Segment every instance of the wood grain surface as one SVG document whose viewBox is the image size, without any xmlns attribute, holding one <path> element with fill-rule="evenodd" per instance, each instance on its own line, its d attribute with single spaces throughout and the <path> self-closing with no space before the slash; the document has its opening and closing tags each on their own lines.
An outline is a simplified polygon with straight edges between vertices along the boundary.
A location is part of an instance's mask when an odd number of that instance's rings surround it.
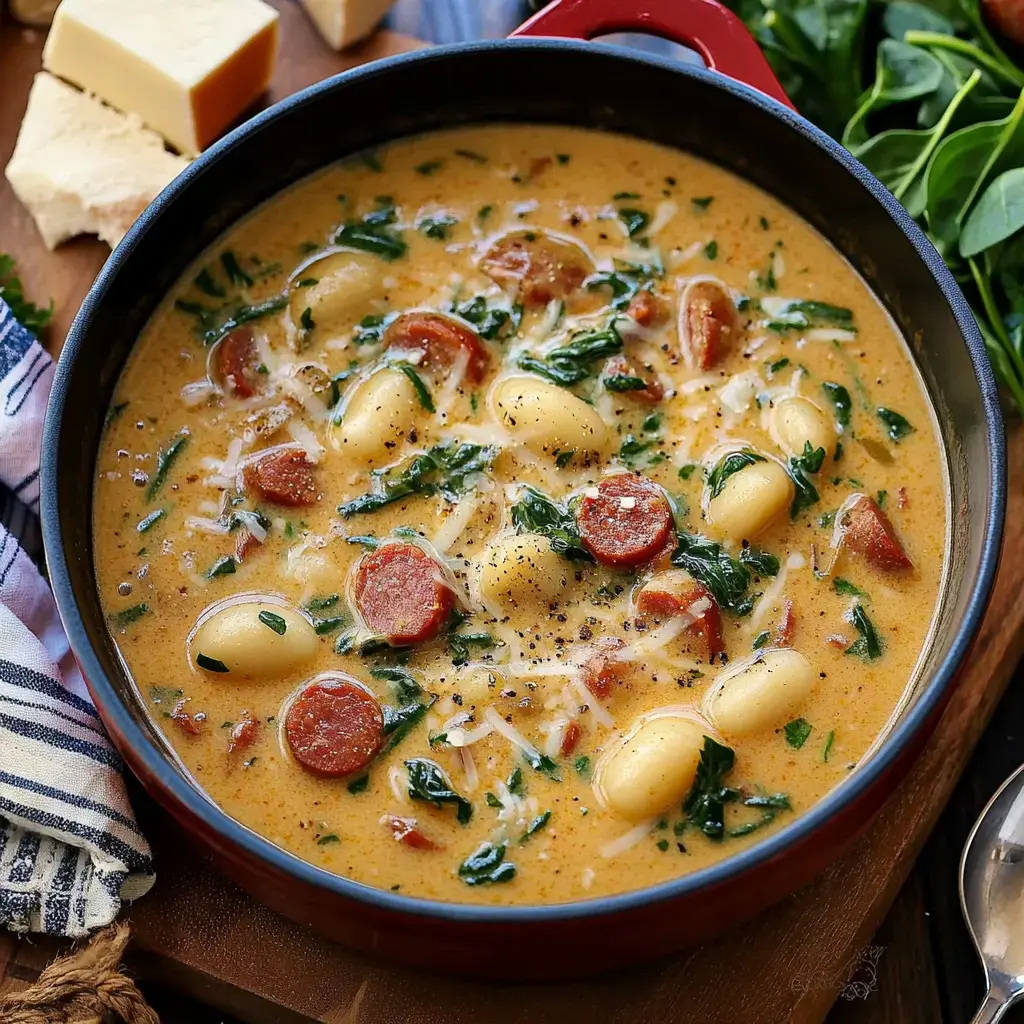
<svg viewBox="0 0 1024 1024">
<path fill-rule="evenodd" d="M 822 1021 L 840 992 L 874 977 L 879 967 L 872 937 L 903 883 L 986 724 L 1024 648 L 1024 603 L 1017 600 L 1024 583 L 1023 521 L 1024 437 L 1018 430 L 1010 439 L 1009 531 L 995 596 L 973 659 L 934 736 L 911 773 L 854 848 L 815 883 L 743 927 L 689 955 L 627 973 L 563 985 L 504 986 L 422 976 L 364 958 L 325 941 L 260 906 L 222 877 L 137 789 L 134 798 L 157 857 L 158 886 L 128 912 L 137 936 L 132 965 L 143 975 L 182 988 L 252 1024 L 314 1020 L 367 1024 L 494 1024 L 603 1021 L 613 1024 L 650 1024 L 683 1020 L 697 1024 L 769 1024 Z M 0 181 L 0 250 L 17 254 L 30 295 L 54 297 L 58 310 L 48 342 L 56 351 L 83 296 L 108 251 L 98 243 L 82 239 L 49 254 L 43 247 L 28 216 Z M 409 38 L 382 32 L 355 51 L 340 56 L 324 48 L 292 1 L 280 0 L 284 49 L 268 101 L 355 64 L 419 45 Z M 43 41 L 40 34 L 0 28 L 0 165 L 8 158 Z M 0 991 L 28 984 L 59 947 L 54 941 L 0 936 Z M 929 1007 L 917 1006 L 898 1020 L 938 1020 Z M 558 955 L 539 939 L 534 955 Z"/>
</svg>

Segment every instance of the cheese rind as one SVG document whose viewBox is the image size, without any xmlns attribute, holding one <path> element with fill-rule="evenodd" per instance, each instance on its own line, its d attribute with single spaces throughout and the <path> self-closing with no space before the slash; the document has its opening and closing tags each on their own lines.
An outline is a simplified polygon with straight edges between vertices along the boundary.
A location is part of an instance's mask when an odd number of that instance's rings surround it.
<svg viewBox="0 0 1024 1024">
<path fill-rule="evenodd" d="M 369 35 L 393 4 L 395 0 L 301 0 L 302 4 L 325 40 L 335 49 L 339 50 L 360 40 Z"/>
<path fill-rule="evenodd" d="M 213 141 L 255 101 L 271 81 L 278 44 L 278 13 L 262 0 L 64 0 L 58 8 L 43 53 L 44 68 L 92 93 L 121 110 L 133 113 L 184 153 L 196 154 Z"/>
<path fill-rule="evenodd" d="M 160 136 L 142 127 L 140 121 L 103 105 L 99 100 L 64 83 L 43 71 L 34 78 L 25 114 L 13 154 L 5 172 L 15 194 L 30 211 L 48 248 L 78 234 L 95 234 L 114 247 L 153 198 L 189 163 L 186 159 L 168 153 Z"/>
</svg>

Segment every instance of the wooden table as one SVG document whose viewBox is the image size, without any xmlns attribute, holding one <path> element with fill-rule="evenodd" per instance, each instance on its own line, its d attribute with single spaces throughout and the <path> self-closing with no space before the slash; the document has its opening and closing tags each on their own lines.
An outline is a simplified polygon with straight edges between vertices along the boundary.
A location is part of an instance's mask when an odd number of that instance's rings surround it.
<svg viewBox="0 0 1024 1024">
<path fill-rule="evenodd" d="M 1016 764 L 1015 746 L 1002 740 L 1008 727 L 1024 736 L 1024 697 L 1011 690 L 1003 704 L 1006 717 L 992 724 L 975 760 L 921 861 L 900 889 L 955 777 L 1020 654 L 1022 642 L 1015 599 L 1024 583 L 1024 559 L 1009 558 L 1000 581 L 1004 613 L 989 618 L 975 669 L 975 688 L 955 698 L 937 739 L 877 825 L 827 877 L 742 930 L 681 961 L 580 988 L 615 1021 L 730 1020 L 821 1020 L 838 992 L 842 997 L 829 1018 L 836 1023 L 895 1021 L 911 1024 L 966 1020 L 981 981 L 955 903 L 955 865 L 967 828 L 992 789 Z M 207 1012 L 181 994 L 182 989 L 234 1008 L 249 1020 L 299 1020 L 241 992 L 236 982 L 247 975 L 241 961 L 251 960 L 250 988 L 268 987 L 273 964 L 264 947 L 276 941 L 289 957 L 320 957 L 321 985 L 328 990 L 353 963 L 245 901 L 191 856 L 178 857 L 177 837 L 163 816 L 138 792 L 134 800 L 157 851 L 161 881 L 154 895 L 132 910 L 144 951 L 134 962 L 151 980 L 147 986 L 167 1022 L 225 1020 L 223 1012 Z M 400 0 L 390 20 L 393 28 L 439 42 L 502 34 L 521 19 L 527 4 L 512 0 Z M 97 243 L 81 239 L 52 256 L 35 249 L 22 268 L 29 294 L 54 297 L 59 311 L 50 339 L 58 345 L 103 251 Z M 0 37 L 0 59 L 7 93 L 0 107 L 0 163 L 6 161 L 40 44 L 7 30 Z M 279 0 L 286 32 L 302 42 L 301 58 L 283 62 L 271 92 L 274 99 L 337 69 L 339 58 L 319 46 L 292 0 Z M 571 990 L 515 994 L 502 1004 L 502 1020 L 533 1020 L 527 1005 L 561 1004 L 561 1020 L 590 1020 L 594 1014 L 573 1012 Z M 14 944 L 0 936 L 0 968 L 5 946 L 13 957 L 0 986 L 28 981 L 54 948 L 53 943 Z M 0 252 L 7 238 L 25 240 L 32 232 L 27 213 L 0 187 Z M 350 56 L 354 63 L 408 44 L 379 35 Z M 1012 481 L 1024 480 L 1024 435 L 1013 437 Z M 1011 520 L 1020 523 L 1024 514 L 1024 495 L 1012 496 Z M 191 901 L 189 922 L 173 912 L 176 899 Z M 441 1002 L 417 1019 L 446 1020 Z M 311 977 L 309 962 L 296 962 L 295 976 Z M 455 984 L 438 984 L 438 998 L 450 998 Z M 474 1019 L 468 997 L 458 1021 Z M 876 929 L 890 905 L 894 907 L 876 935 Z M 411 976 L 395 990 L 419 983 Z M 340 1012 L 327 1015 L 332 1020 L 351 1019 Z M 234 940 L 224 941 L 223 928 L 231 929 Z"/>
</svg>

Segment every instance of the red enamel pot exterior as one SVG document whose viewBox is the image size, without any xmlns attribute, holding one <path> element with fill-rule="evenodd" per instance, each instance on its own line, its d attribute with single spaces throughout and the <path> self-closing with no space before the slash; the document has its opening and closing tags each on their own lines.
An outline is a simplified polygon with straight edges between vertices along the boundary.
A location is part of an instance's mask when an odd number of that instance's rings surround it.
<svg viewBox="0 0 1024 1024">
<path fill-rule="evenodd" d="M 43 523 L 51 580 L 71 643 L 113 740 L 149 792 L 214 856 L 225 873 L 271 907 L 336 939 L 401 962 L 471 973 L 499 972 L 512 954 L 520 970 L 540 977 L 593 973 L 696 945 L 798 888 L 831 863 L 865 826 L 914 761 L 938 719 L 978 630 L 997 566 L 1005 496 L 1005 453 L 995 385 L 970 309 L 934 249 L 886 190 L 843 149 L 794 113 L 759 50 L 736 17 L 711 0 L 556 0 L 509 40 L 420 51 L 359 68 L 306 90 L 256 117 L 195 161 L 150 207 L 110 258 L 77 316 L 60 359 L 45 430 L 42 478 Z M 934 641 L 913 700 L 874 756 L 808 812 L 727 860 L 673 881 L 619 896 L 549 907 L 483 907 L 423 901 L 366 887 L 324 872 L 263 840 L 216 808 L 176 765 L 121 667 L 106 627 L 94 583 L 91 496 L 96 453 L 107 406 L 128 353 L 150 314 L 191 260 L 247 211 L 299 179 L 347 155 L 410 134 L 463 124 L 501 121 L 558 123 L 617 131 L 692 151 L 739 174 L 778 197 L 832 241 L 886 304 L 907 338 L 932 398 L 948 456 L 951 520 L 950 563 Z M 718 73 L 583 40 L 626 29 L 651 32 L 691 44 Z M 523 944 L 542 939 L 559 957 L 522 958 Z"/>
</svg>

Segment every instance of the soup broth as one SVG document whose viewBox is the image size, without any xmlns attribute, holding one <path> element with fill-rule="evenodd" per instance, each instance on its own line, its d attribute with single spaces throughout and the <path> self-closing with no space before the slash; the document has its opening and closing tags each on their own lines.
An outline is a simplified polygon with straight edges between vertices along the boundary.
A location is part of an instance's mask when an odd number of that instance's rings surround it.
<svg viewBox="0 0 1024 1024">
<path fill-rule="evenodd" d="M 501 125 L 430 134 L 343 162 L 279 195 L 234 228 L 187 272 L 144 329 L 118 385 L 98 460 L 94 507 L 98 587 L 118 649 L 152 716 L 193 780 L 238 821 L 312 864 L 376 887 L 447 901 L 538 904 L 594 897 L 658 883 L 732 855 L 803 813 L 855 769 L 897 708 L 927 642 L 940 588 L 948 523 L 944 463 L 928 400 L 901 336 L 861 279 L 828 243 L 779 202 L 726 171 L 686 154 L 630 138 L 566 128 Z"/>
</svg>

